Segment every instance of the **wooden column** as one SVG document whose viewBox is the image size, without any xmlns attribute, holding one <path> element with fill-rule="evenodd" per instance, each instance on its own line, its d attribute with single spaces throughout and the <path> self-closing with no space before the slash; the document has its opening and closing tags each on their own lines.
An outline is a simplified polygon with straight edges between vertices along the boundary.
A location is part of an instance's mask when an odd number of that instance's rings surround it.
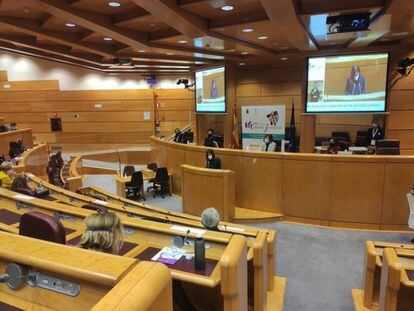
<svg viewBox="0 0 414 311">
<path fill-rule="evenodd" d="M 313 153 L 314 151 L 315 142 L 316 116 L 314 115 L 302 115 L 301 120 L 301 124 L 300 145 L 300 152 L 303 153 Z"/>
</svg>

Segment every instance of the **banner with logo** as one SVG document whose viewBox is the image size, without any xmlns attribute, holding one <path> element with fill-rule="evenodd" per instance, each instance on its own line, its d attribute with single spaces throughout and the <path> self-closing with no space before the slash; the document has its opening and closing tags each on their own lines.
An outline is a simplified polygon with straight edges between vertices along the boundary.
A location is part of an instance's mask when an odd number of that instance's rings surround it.
<svg viewBox="0 0 414 311">
<path fill-rule="evenodd" d="M 242 142 L 244 150 L 260 150 L 265 134 L 271 134 L 275 140 L 280 140 L 285 138 L 285 105 L 278 105 L 276 106 L 242 106 Z"/>
</svg>

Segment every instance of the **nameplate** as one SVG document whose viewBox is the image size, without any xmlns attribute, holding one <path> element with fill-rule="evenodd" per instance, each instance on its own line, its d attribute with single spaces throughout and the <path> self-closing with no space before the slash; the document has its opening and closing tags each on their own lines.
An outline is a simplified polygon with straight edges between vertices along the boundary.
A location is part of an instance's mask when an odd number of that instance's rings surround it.
<svg viewBox="0 0 414 311">
<path fill-rule="evenodd" d="M 189 232 L 190 233 L 198 235 L 203 235 L 206 231 L 207 230 L 193 228 L 181 226 L 179 226 L 173 225 L 175 226 L 171 226 L 170 229 L 173 230 L 185 233 Z"/>
<path fill-rule="evenodd" d="M 92 203 L 97 204 L 103 205 L 107 205 L 108 203 L 108 202 L 101 200 L 93 200 Z"/>
<path fill-rule="evenodd" d="M 33 198 L 33 197 L 22 194 L 16 194 L 12 196 L 14 197 L 12 198 L 19 199 L 28 200 L 32 200 Z"/>
</svg>

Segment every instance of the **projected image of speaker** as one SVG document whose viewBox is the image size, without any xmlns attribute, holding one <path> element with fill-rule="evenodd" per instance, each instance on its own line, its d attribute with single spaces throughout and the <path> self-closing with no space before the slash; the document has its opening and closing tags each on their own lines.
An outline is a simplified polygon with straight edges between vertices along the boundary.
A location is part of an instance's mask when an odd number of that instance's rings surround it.
<svg viewBox="0 0 414 311">
<path fill-rule="evenodd" d="M 196 91 L 195 100 L 196 101 L 195 105 L 197 113 L 226 113 L 226 94 L 225 71 L 225 66 L 202 70 L 195 72 L 195 87 Z"/>
<path fill-rule="evenodd" d="M 312 57 L 308 59 L 307 89 L 306 112 L 313 113 L 329 113 L 382 112 L 386 111 L 387 89 L 388 63 L 389 53 L 374 53 L 372 54 L 365 54 L 343 55 L 319 57 Z"/>
</svg>

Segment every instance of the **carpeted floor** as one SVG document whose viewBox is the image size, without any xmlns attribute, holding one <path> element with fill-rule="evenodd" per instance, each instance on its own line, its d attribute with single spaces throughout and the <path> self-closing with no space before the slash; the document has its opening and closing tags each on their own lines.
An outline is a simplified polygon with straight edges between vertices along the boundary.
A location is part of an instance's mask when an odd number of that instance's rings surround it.
<svg viewBox="0 0 414 311">
<path fill-rule="evenodd" d="M 255 226 L 270 228 L 277 231 L 276 274 L 287 278 L 287 284 L 285 296 L 284 311 L 341 311 L 354 310 L 351 292 L 351 288 L 362 288 L 362 275 L 364 255 L 364 244 L 366 240 L 373 240 L 409 243 L 414 234 L 406 234 L 383 232 L 347 230 L 341 230 L 281 222 L 262 224 L 251 224 Z M 153 199 L 151 194 L 147 194 L 145 203 L 176 211 L 181 211 L 181 198 L 173 195 L 164 199 L 160 197 Z M 88 183 L 105 186 L 112 184 L 108 181 L 104 182 L 100 176 L 100 183 L 92 176 L 88 179 Z"/>
</svg>

